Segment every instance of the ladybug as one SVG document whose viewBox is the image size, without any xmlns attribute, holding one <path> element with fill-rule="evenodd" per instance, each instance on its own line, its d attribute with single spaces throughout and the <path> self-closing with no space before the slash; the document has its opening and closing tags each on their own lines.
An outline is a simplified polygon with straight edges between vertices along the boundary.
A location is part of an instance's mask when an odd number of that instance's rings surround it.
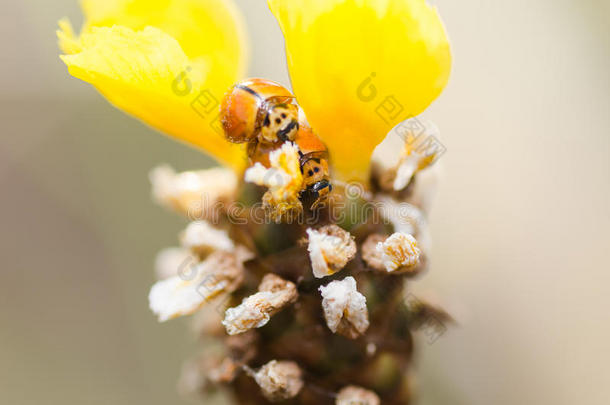
<svg viewBox="0 0 610 405">
<path fill-rule="evenodd" d="M 299 109 L 295 102 L 295 97 L 286 88 L 275 82 L 264 79 L 253 78 L 242 81 L 233 86 L 225 95 L 221 103 L 221 121 L 226 136 L 229 141 L 236 143 L 241 143 L 257 141 L 268 143 L 274 143 L 294 140 L 299 127 L 298 113 Z"/>
<path fill-rule="evenodd" d="M 318 205 L 326 200 L 332 190 L 332 186 L 330 182 L 329 161 L 329 155 L 326 147 L 320 139 L 306 123 L 301 123 L 295 142 L 299 148 L 300 162 L 300 166 L 304 181 L 302 197 L 309 197 L 313 199 L 312 209 L 315 209 Z"/>
<path fill-rule="evenodd" d="M 248 154 L 251 164 L 258 162 L 266 167 L 270 166 L 269 153 L 288 141 L 294 142 L 299 148 L 300 168 L 304 179 L 301 199 L 312 200 L 312 210 L 326 200 L 332 188 L 330 179 L 327 148 L 304 120 L 299 119 L 300 108 L 295 101 L 295 97 L 285 88 L 279 84 L 270 80 L 254 78 L 245 80 L 234 85 L 225 95 L 221 104 L 221 120 L 225 134 L 228 140 L 235 143 L 248 143 Z"/>
</svg>

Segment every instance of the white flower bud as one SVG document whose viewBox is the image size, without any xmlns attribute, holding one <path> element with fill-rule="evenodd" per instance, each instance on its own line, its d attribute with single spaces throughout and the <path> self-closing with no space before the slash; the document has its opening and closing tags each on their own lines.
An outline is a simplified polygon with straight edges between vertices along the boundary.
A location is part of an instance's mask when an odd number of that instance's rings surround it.
<svg viewBox="0 0 610 405">
<path fill-rule="evenodd" d="M 304 383 L 302 377 L 302 373 L 299 367 L 295 362 L 287 361 L 279 361 L 273 360 L 266 364 L 257 371 L 250 373 L 256 382 L 261 388 L 263 394 L 270 402 L 277 402 L 296 397 L 303 387 Z"/>
<path fill-rule="evenodd" d="M 363 334 L 369 328 L 368 310 L 366 304 L 366 297 L 357 291 L 355 279 L 350 276 L 340 281 L 333 281 L 326 286 L 321 286 L 319 289 L 323 298 L 322 303 L 325 319 L 330 330 L 334 333 L 338 333 L 349 338 L 354 339 Z"/>
<path fill-rule="evenodd" d="M 181 269 L 177 275 L 158 282 L 153 285 L 149 294 L 149 305 L 151 309 L 158 317 L 161 322 L 180 316 L 191 314 L 220 294 L 234 292 L 241 284 L 244 277 L 244 268 L 242 263 L 232 254 L 220 251 L 211 254 L 204 262 Z"/>
<path fill-rule="evenodd" d="M 393 234 L 384 241 L 377 244 L 376 250 L 381 256 L 382 262 L 388 272 L 392 272 L 402 268 L 410 268 L 416 266 L 419 262 L 419 258 L 421 252 L 414 237 L 408 234 L 398 232 Z"/>
<path fill-rule="evenodd" d="M 259 292 L 244 299 L 240 305 L 236 307 L 227 309 L 223 323 L 229 335 L 234 335 L 242 333 L 254 328 L 259 328 L 267 324 L 271 317 L 287 305 L 296 301 L 298 294 L 295 285 L 291 282 L 285 280 L 273 274 L 267 274 L 263 279 L 259 287 Z"/>
<path fill-rule="evenodd" d="M 335 225 L 329 225 L 316 230 L 310 228 L 306 230 L 309 240 L 308 249 L 314 276 L 320 278 L 334 274 L 343 268 L 356 254 L 356 245 L 351 235 L 346 231 Z"/>
</svg>

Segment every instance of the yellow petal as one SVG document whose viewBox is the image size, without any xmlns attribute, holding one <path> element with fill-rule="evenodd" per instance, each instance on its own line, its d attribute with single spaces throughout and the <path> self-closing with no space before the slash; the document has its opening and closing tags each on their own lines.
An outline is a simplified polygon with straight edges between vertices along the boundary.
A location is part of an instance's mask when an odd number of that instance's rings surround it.
<svg viewBox="0 0 610 405">
<path fill-rule="evenodd" d="M 137 31 L 149 26 L 154 26 L 176 39 L 189 59 L 202 58 L 207 61 L 212 60 L 219 64 L 216 68 L 230 77 L 239 79 L 243 76 L 247 64 L 246 51 L 246 35 L 243 17 L 232 0 L 82 0 L 82 6 L 85 17 L 84 32 L 93 27 L 121 25 Z M 233 84 L 234 80 L 226 86 Z"/>
<path fill-rule="evenodd" d="M 218 117 L 220 100 L 227 89 L 243 76 L 245 64 L 245 37 L 241 20 L 232 1 L 226 0 L 134 0 L 84 0 L 83 5 L 86 20 L 79 38 L 75 37 L 68 21 L 60 21 L 59 44 L 66 55 L 61 56 L 72 75 L 93 85 L 114 105 L 159 130 L 184 142 L 200 147 L 221 162 L 238 170 L 242 169 L 246 163 L 242 149 L 225 141 Z"/>
<path fill-rule="evenodd" d="M 344 180 L 367 180 L 371 152 L 396 124 L 420 113 L 439 95 L 448 80 L 451 64 L 449 44 L 444 28 L 435 8 L 428 6 L 424 0 L 268 0 L 269 5 L 279 22 L 285 37 L 289 69 L 294 91 L 312 126 L 328 146 L 336 174 Z"/>
<path fill-rule="evenodd" d="M 82 49 L 79 41 L 74 34 L 73 28 L 71 24 L 68 19 L 64 18 L 58 22 L 59 28 L 57 31 L 58 40 L 58 44 L 60 48 L 64 53 L 68 54 L 79 53 Z"/>
</svg>

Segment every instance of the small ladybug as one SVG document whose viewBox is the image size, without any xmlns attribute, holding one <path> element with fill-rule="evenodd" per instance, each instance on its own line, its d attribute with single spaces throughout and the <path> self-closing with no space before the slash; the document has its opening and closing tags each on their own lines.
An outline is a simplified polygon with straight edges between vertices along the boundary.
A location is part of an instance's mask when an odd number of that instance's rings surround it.
<svg viewBox="0 0 610 405">
<path fill-rule="evenodd" d="M 299 129 L 293 141 L 299 148 L 299 157 L 300 169 L 303 176 L 303 189 L 301 192 L 301 200 L 307 200 L 312 202 L 311 208 L 314 209 L 327 199 L 332 190 L 332 186 L 330 182 L 330 177 L 328 160 L 329 156 L 325 146 L 317 135 L 316 135 L 306 122 L 300 122 Z M 282 143 L 277 144 L 273 144 L 261 142 L 253 142 L 248 145 L 248 154 L 250 158 L 251 164 L 260 163 L 266 167 L 270 167 L 269 156 L 270 152 L 280 147 Z"/>
<path fill-rule="evenodd" d="M 306 123 L 301 123 L 295 141 L 300 151 L 300 165 L 304 180 L 304 190 L 301 197 L 309 197 L 313 198 L 312 209 L 315 209 L 318 205 L 326 200 L 332 190 L 332 186 L 330 182 L 329 163 L 329 155 L 326 147 L 320 139 Z"/>
<path fill-rule="evenodd" d="M 285 88 L 279 84 L 268 80 L 255 78 L 243 81 L 235 85 L 227 92 L 221 104 L 221 119 L 226 136 L 229 141 L 237 143 L 248 143 L 248 154 L 251 164 L 258 162 L 266 167 L 270 166 L 268 154 L 278 148 L 286 141 L 292 141 L 299 147 L 300 166 L 304 179 L 303 189 L 301 193 L 302 199 L 313 200 L 311 208 L 315 208 L 327 198 L 332 188 L 330 179 L 327 149 L 320 139 L 312 130 L 304 119 L 299 119 L 300 108 L 295 102 L 295 97 Z"/>
<path fill-rule="evenodd" d="M 224 97 L 221 104 L 221 120 L 227 139 L 235 143 L 240 143 L 256 141 L 270 143 L 283 142 L 288 140 L 293 141 L 299 127 L 298 115 L 300 111 L 295 103 L 295 97 L 285 88 L 279 84 L 268 80 L 254 78 L 239 82 L 230 89 Z"/>
</svg>

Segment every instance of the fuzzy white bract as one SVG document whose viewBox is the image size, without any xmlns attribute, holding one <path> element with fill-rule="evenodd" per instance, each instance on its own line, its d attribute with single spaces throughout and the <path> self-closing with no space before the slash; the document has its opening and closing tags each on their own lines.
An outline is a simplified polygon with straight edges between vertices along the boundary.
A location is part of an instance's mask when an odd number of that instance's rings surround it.
<svg viewBox="0 0 610 405">
<path fill-rule="evenodd" d="M 291 361 L 279 361 L 273 360 L 264 365 L 256 372 L 251 371 L 250 373 L 256 382 L 260 387 L 263 394 L 270 402 L 277 402 L 293 398 L 298 395 L 304 385 L 302 377 L 302 372 L 297 364 Z"/>
<path fill-rule="evenodd" d="M 298 296 L 296 287 L 294 283 L 287 281 L 273 274 L 267 274 L 263 279 L 259 287 L 259 292 L 245 298 L 239 306 L 227 309 L 225 313 L 225 319 L 221 322 L 225 327 L 228 334 L 233 335 L 243 333 L 254 328 L 259 328 L 267 324 L 273 315 L 289 304 L 295 302 Z"/>
<path fill-rule="evenodd" d="M 335 225 L 330 225 L 317 230 L 310 228 L 306 230 L 308 237 L 308 250 L 311 262 L 313 273 L 316 278 L 322 278 L 334 274 L 340 270 L 355 256 L 357 248 L 353 239 L 349 233 Z"/>
<path fill-rule="evenodd" d="M 243 264 L 236 259 L 233 255 L 220 251 L 212 254 L 204 261 L 199 264 L 190 266 L 180 269 L 178 275 L 160 281 L 153 285 L 149 294 L 149 307 L 158 317 L 161 322 L 180 316 L 191 314 L 222 293 L 229 293 L 235 291 L 243 281 L 244 275 Z"/>
<path fill-rule="evenodd" d="M 326 286 L 321 286 L 319 289 L 323 298 L 322 305 L 326 322 L 330 330 L 335 333 L 339 333 L 350 338 L 356 338 L 365 332 L 369 327 L 368 310 L 366 304 L 366 297 L 357 291 L 355 278 L 349 276 L 342 280 L 333 281 Z"/>
<path fill-rule="evenodd" d="M 398 232 L 393 234 L 384 241 L 378 243 L 376 249 L 381 255 L 382 262 L 388 272 L 392 272 L 400 268 L 407 268 L 415 266 L 419 263 L 419 259 L 421 252 L 417 245 L 417 242 L 413 236 L 405 233 Z"/>
</svg>

